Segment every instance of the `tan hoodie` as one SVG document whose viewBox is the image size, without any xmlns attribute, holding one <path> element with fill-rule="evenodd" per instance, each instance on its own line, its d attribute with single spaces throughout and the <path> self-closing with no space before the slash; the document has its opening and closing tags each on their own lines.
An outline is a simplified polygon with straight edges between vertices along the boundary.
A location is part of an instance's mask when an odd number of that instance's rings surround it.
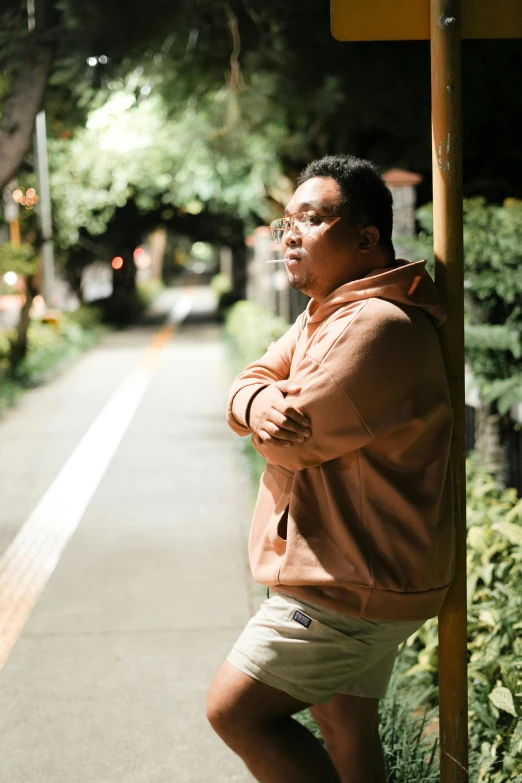
<svg viewBox="0 0 522 783">
<path fill-rule="evenodd" d="M 440 296 L 423 263 L 401 262 L 339 287 L 319 305 L 312 299 L 306 311 L 280 340 L 236 378 L 230 393 L 227 422 L 238 435 L 252 434 L 247 422 L 250 403 L 258 392 L 272 383 L 289 378 L 303 389 L 290 398 L 310 420 L 312 433 L 308 439 L 287 448 L 264 444 L 253 434 L 252 443 L 268 462 L 262 477 L 250 535 L 249 550 L 252 573 L 258 582 L 346 614 L 376 620 L 400 621 L 421 620 L 438 614 L 453 574 L 453 520 L 451 477 L 448 468 L 452 418 L 447 380 L 436 327 L 447 317 Z"/>
</svg>

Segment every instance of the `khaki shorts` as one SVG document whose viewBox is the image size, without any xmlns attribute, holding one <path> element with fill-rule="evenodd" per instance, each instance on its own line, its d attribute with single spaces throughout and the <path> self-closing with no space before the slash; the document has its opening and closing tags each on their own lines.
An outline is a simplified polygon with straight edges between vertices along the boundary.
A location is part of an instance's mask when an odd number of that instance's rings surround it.
<svg viewBox="0 0 522 783">
<path fill-rule="evenodd" d="M 308 603 L 281 592 L 271 594 L 245 628 L 227 658 L 234 667 L 257 680 L 283 691 L 306 704 L 327 703 L 334 694 L 339 693 L 378 699 L 383 698 L 388 687 L 399 645 L 420 628 L 423 622 L 395 622 L 373 621 L 349 616 Z"/>
</svg>

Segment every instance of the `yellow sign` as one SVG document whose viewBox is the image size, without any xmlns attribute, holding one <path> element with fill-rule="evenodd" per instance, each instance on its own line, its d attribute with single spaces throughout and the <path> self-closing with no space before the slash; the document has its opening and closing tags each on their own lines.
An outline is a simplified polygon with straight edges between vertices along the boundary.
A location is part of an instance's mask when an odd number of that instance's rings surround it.
<svg viewBox="0 0 522 783">
<path fill-rule="evenodd" d="M 340 41 L 417 40 L 430 39 L 430 0 L 331 0 L 331 27 L 333 37 Z M 522 38 L 522 0 L 462 0 L 462 38 Z"/>
</svg>

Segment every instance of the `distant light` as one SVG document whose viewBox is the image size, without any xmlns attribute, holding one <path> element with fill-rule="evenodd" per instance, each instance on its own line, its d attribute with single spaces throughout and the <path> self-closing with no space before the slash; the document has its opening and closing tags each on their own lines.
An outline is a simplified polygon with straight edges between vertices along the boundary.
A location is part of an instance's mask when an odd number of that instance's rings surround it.
<svg viewBox="0 0 522 783">
<path fill-rule="evenodd" d="M 112 264 L 113 269 L 118 270 L 122 268 L 124 263 L 123 258 L 119 256 L 118 256 L 114 258 L 113 257 Z"/>
<path fill-rule="evenodd" d="M 92 56 L 87 58 L 87 63 L 90 67 L 94 67 L 96 66 L 98 62 L 98 58 Z"/>
<path fill-rule="evenodd" d="M 12 196 L 15 202 L 20 203 L 23 197 L 23 193 L 22 190 L 18 189 L 13 192 Z"/>
<path fill-rule="evenodd" d="M 145 95 L 146 96 L 150 94 L 152 89 L 152 88 L 150 84 L 145 84 L 142 88 L 140 92 L 141 95 Z"/>
<path fill-rule="evenodd" d="M 9 285 L 14 285 L 17 283 L 18 277 L 16 273 L 11 271 L 5 273 L 3 277 L 4 281 Z"/>
<path fill-rule="evenodd" d="M 192 271 L 197 274 L 201 274 L 205 272 L 207 268 L 207 267 L 204 261 L 195 261 L 191 266 Z"/>
<path fill-rule="evenodd" d="M 136 267 L 139 269 L 145 269 L 149 267 L 152 262 L 150 257 L 146 250 L 142 247 L 138 247 L 134 252 L 134 256 Z"/>
<path fill-rule="evenodd" d="M 203 204 L 197 200 L 190 200 L 185 205 L 185 211 L 190 214 L 195 215 L 200 214 L 203 208 Z"/>
<path fill-rule="evenodd" d="M 108 62 L 108 57 L 104 55 L 101 55 L 99 58 L 99 63 L 103 65 L 107 64 Z"/>
<path fill-rule="evenodd" d="M 26 196 L 28 199 L 32 199 L 35 197 L 36 193 L 35 189 L 33 188 L 29 188 L 26 192 Z"/>
</svg>

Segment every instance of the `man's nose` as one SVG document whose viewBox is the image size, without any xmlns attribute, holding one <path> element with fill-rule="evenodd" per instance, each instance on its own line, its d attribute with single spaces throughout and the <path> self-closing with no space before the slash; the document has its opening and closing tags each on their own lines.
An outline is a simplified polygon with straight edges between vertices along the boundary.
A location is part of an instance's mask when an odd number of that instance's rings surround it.
<svg viewBox="0 0 522 783">
<path fill-rule="evenodd" d="M 290 225 L 287 225 L 285 228 L 283 242 L 285 246 L 295 246 L 301 243 L 301 238 L 297 237 Z"/>
</svg>

